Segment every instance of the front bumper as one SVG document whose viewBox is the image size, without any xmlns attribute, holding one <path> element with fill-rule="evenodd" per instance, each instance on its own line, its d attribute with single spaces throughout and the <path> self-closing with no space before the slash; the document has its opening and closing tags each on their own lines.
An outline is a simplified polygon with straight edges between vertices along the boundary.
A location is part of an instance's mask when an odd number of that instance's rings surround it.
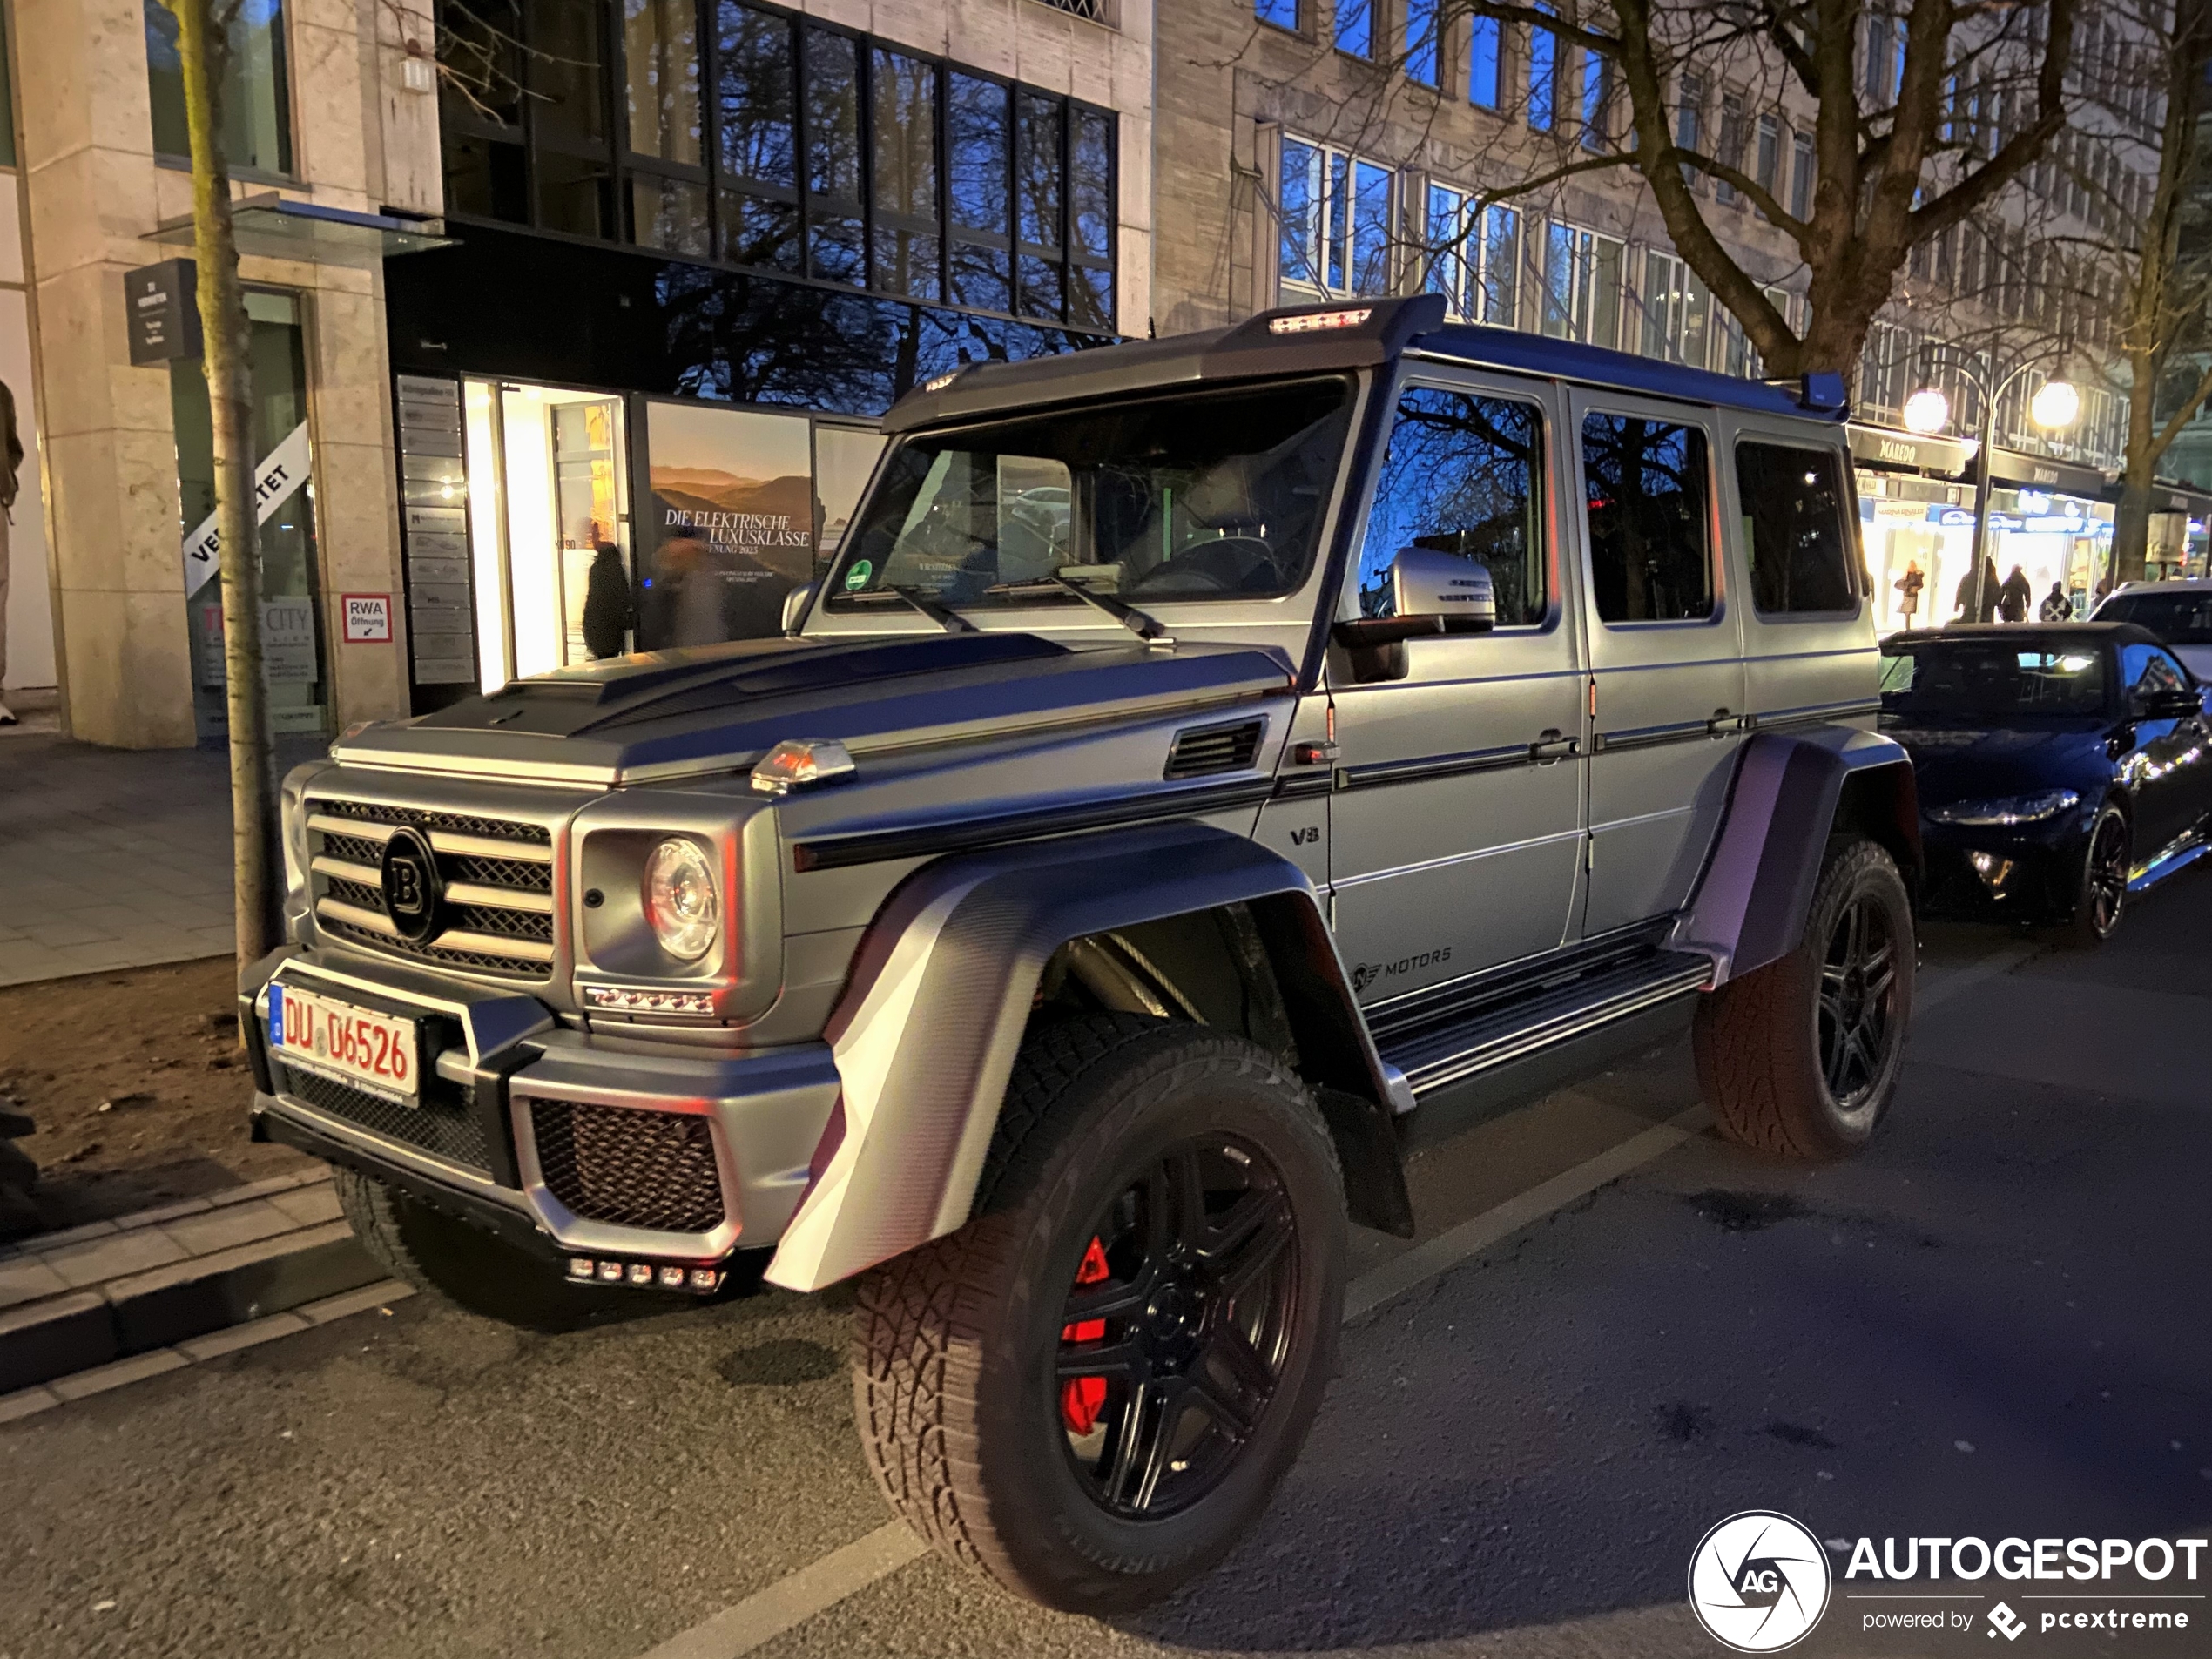
<svg viewBox="0 0 2212 1659">
<path fill-rule="evenodd" d="M 1924 820 L 1922 832 L 1925 862 L 1925 907 L 1930 914 L 1967 920 L 2036 923 L 2062 921 L 2071 917 L 2079 900 L 2087 848 L 2087 829 L 2070 821 L 2074 813 L 2050 824 L 2013 827 L 1944 825 Z"/>
<path fill-rule="evenodd" d="M 256 1082 L 253 1132 L 368 1175 L 543 1258 L 613 1258 L 705 1266 L 778 1241 L 807 1184 L 810 1163 L 839 1099 L 840 1078 L 827 1046 L 818 1042 L 736 1055 L 584 1034 L 561 1026 L 549 1008 L 529 995 L 468 987 L 337 953 L 286 948 L 264 960 L 241 981 L 240 1001 Z M 272 981 L 419 1022 L 421 1091 L 412 1106 L 353 1087 L 334 1074 L 300 1065 L 269 1043 L 266 1008 Z M 638 1216 L 677 1209 L 686 1217 L 672 1224 L 638 1224 Z M 690 1195 L 680 1206 L 662 1202 L 678 1190 Z"/>
</svg>

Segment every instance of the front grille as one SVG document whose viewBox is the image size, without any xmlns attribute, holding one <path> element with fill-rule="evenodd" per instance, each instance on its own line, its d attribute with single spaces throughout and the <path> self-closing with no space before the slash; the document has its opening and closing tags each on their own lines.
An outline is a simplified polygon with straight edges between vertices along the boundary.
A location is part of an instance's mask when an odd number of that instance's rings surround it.
<svg viewBox="0 0 2212 1659">
<path fill-rule="evenodd" d="M 358 948 L 488 976 L 535 983 L 550 978 L 555 953 L 550 833 L 544 825 L 364 801 L 312 798 L 308 803 L 312 878 L 319 925 L 328 935 Z M 429 838 L 448 899 L 442 931 L 421 944 L 388 933 L 380 874 L 388 831 L 402 826 L 413 827 Z"/>
<path fill-rule="evenodd" d="M 415 1108 L 395 1102 L 300 1066 L 282 1064 L 284 1091 L 324 1113 L 394 1141 L 410 1145 L 445 1161 L 489 1173 L 490 1162 L 483 1123 L 467 1105 L 426 1100 Z"/>
<path fill-rule="evenodd" d="M 548 1190 L 579 1218 L 627 1227 L 685 1233 L 706 1233 L 723 1223 L 725 1211 L 710 1124 L 704 1116 L 539 1099 L 531 1102 L 531 1118 L 541 1174 Z"/>
</svg>

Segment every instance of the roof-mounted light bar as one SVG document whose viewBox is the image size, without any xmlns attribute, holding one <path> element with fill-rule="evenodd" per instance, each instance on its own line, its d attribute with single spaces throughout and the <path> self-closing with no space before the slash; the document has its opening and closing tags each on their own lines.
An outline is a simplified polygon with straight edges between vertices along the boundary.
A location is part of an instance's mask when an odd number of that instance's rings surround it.
<svg viewBox="0 0 2212 1659">
<path fill-rule="evenodd" d="M 1274 317 L 1267 323 L 1270 334 L 1278 335 L 1313 334 L 1365 326 L 1373 315 L 1373 307 L 1295 314 Z"/>
</svg>

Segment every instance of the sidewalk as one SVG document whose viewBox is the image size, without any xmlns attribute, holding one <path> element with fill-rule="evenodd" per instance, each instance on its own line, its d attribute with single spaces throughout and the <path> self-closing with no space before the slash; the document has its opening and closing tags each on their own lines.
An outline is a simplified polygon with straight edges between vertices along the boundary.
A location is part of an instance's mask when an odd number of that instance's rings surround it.
<svg viewBox="0 0 2212 1659">
<path fill-rule="evenodd" d="M 195 751 L 116 751 L 70 741 L 36 727 L 0 731 L 0 985 L 219 955 L 232 952 L 231 827 L 225 756 Z"/>
</svg>

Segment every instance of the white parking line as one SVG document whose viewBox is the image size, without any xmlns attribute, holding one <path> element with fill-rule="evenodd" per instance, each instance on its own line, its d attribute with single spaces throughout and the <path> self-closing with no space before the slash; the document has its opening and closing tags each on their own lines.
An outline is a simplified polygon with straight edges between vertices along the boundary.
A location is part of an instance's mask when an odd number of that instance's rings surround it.
<svg viewBox="0 0 2212 1659">
<path fill-rule="evenodd" d="M 1347 1287 L 1344 1318 L 1350 1322 L 1478 1252 L 1683 1143 L 1710 1123 L 1710 1111 L 1701 1103 L 1459 1224 L 1360 1276 Z M 927 1552 L 927 1547 L 901 1523 L 893 1522 L 769 1586 L 651 1649 L 643 1659 L 738 1659 L 887 1576 Z"/>
</svg>

